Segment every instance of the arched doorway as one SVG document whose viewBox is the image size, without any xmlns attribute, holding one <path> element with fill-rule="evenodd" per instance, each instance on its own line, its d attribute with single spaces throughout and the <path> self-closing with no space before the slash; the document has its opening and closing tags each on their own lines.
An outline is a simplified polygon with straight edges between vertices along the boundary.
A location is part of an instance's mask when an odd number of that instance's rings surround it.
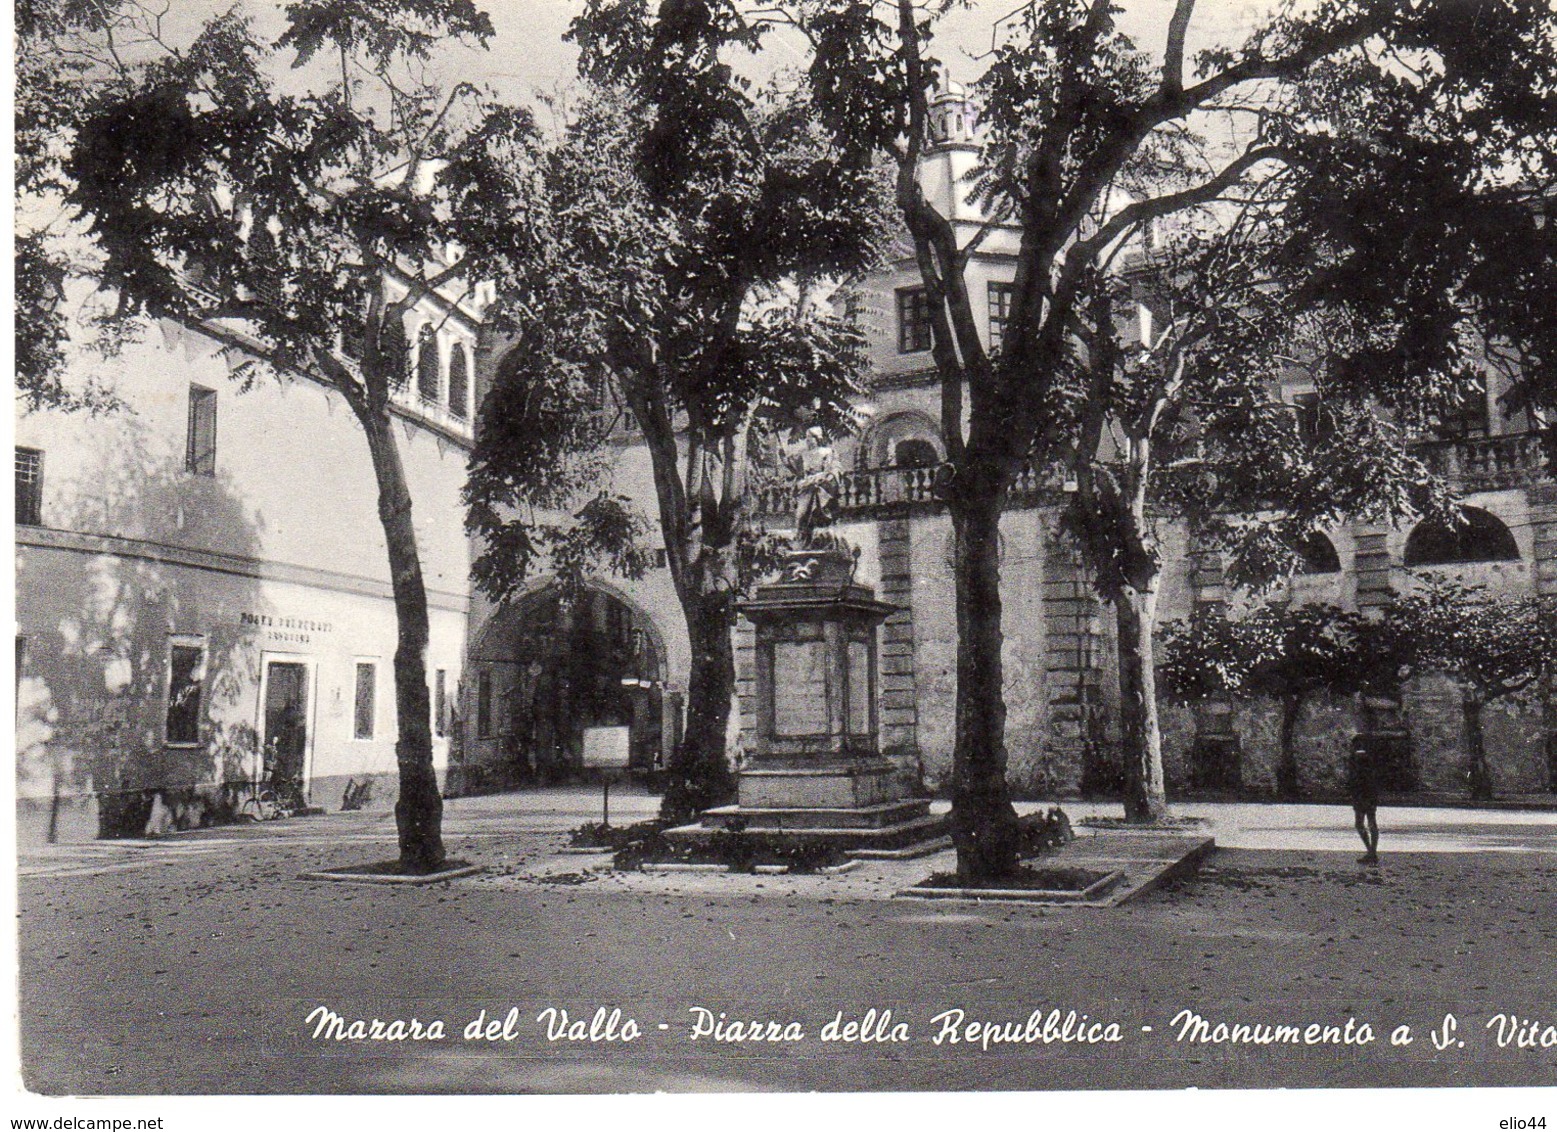
<svg viewBox="0 0 1557 1132">
<path fill-rule="evenodd" d="M 567 781 L 581 771 L 583 734 L 587 727 L 627 727 L 632 766 L 647 769 L 661 766 L 675 738 L 673 727 L 679 716 L 679 695 L 666 689 L 666 652 L 663 640 L 648 614 L 602 586 L 589 585 L 571 594 L 551 583 L 507 604 L 489 623 L 472 649 L 464 764 L 473 788 L 499 789 L 518 784 Z"/>
</svg>

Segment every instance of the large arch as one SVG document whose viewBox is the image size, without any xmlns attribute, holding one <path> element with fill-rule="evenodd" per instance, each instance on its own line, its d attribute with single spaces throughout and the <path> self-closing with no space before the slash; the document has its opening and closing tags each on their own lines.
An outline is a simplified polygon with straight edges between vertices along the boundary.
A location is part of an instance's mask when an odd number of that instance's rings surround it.
<svg viewBox="0 0 1557 1132">
<path fill-rule="evenodd" d="M 568 597 L 552 578 L 534 581 L 499 607 L 476 634 L 469 651 L 464 762 L 471 789 L 501 788 L 526 782 L 564 780 L 580 770 L 586 728 L 626 728 L 633 766 L 648 768 L 662 764 L 676 738 L 680 694 L 668 686 L 669 656 L 664 635 L 648 611 L 611 584 L 591 579 L 575 594 Z"/>
<path fill-rule="evenodd" d="M 867 467 L 876 468 L 903 466 L 925 466 L 943 463 L 946 457 L 945 443 L 937 423 L 930 415 L 917 410 L 903 410 L 886 416 L 871 428 L 864 439 L 862 451 Z"/>
<path fill-rule="evenodd" d="M 1516 540 L 1507 526 L 1493 514 L 1480 508 L 1465 506 L 1460 511 L 1461 521 L 1453 526 L 1437 520 L 1424 520 L 1413 529 L 1407 540 L 1403 560 L 1405 566 L 1451 565 L 1501 561 L 1517 561 L 1521 557 Z"/>
<path fill-rule="evenodd" d="M 1322 532 L 1314 531 L 1307 536 L 1295 547 L 1299 560 L 1297 573 L 1305 575 L 1322 575 L 1340 573 L 1342 568 L 1338 552 L 1332 540 Z"/>
</svg>

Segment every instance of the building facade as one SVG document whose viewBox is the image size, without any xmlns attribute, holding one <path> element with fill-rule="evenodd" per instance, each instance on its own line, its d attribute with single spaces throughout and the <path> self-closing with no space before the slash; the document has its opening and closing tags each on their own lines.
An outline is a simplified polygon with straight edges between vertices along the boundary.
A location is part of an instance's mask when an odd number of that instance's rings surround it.
<svg viewBox="0 0 1557 1132">
<path fill-rule="evenodd" d="M 121 408 L 95 415 L 44 410 L 20 415 L 16 428 L 17 780 L 20 836 L 24 842 L 90 838 L 201 824 L 230 815 L 256 791 L 277 781 L 294 783 L 302 802 L 336 809 L 348 783 L 378 805 L 394 802 L 396 721 L 392 667 L 397 624 L 366 438 L 339 394 L 304 379 L 260 377 L 244 392 L 215 343 L 167 322 L 107 359 L 82 351 L 72 372 L 91 373 L 123 402 Z M 472 434 L 478 311 L 425 302 L 406 321 L 416 363 L 396 398 L 397 438 L 411 491 L 430 608 L 429 674 L 434 708 L 435 760 L 441 775 L 447 766 L 466 643 L 470 557 L 460 498 Z"/>
</svg>

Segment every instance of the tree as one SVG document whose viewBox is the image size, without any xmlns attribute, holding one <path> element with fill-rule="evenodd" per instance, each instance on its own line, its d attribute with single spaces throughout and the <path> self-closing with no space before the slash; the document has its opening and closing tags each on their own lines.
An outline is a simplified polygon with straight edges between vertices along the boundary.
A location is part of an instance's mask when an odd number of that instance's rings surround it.
<svg viewBox="0 0 1557 1132">
<path fill-rule="evenodd" d="M 117 398 L 92 382 L 70 390 L 62 379 L 70 333 L 65 291 L 71 268 L 69 220 L 57 201 L 63 189 L 61 138 L 68 136 L 72 116 L 79 108 L 85 91 L 96 87 L 106 78 L 85 55 L 70 49 L 83 35 L 104 34 L 121 23 L 130 22 L 139 10 L 131 0 L 19 0 L 15 10 L 15 178 L 17 197 L 14 258 L 16 349 L 15 385 L 22 408 L 101 411 L 117 407 Z"/>
<path fill-rule="evenodd" d="M 523 166 L 532 133 L 527 113 L 490 105 L 464 84 L 444 94 L 414 77 L 442 38 L 484 42 L 492 26 L 468 0 L 423 0 L 402 4 L 301 0 L 287 8 L 285 31 L 268 41 L 237 11 L 212 18 L 185 47 L 168 42 L 154 13 L 133 8 L 126 21 L 81 37 L 77 48 L 105 78 L 77 111 L 70 155 L 63 165 L 65 192 L 96 245 L 98 279 L 119 293 L 122 320 L 143 312 L 185 325 L 244 356 L 243 374 L 252 381 L 262 369 L 304 376 L 340 393 L 364 431 L 378 490 L 378 509 L 387 545 L 398 632 L 394 662 L 400 795 L 395 809 L 402 868 L 430 872 L 444 861 L 439 793 L 433 767 L 427 675 L 428 608 L 412 518 L 412 501 L 392 428 L 392 394 L 410 378 L 404 314 L 421 303 L 448 308 L 468 293 L 481 268 L 458 245 L 461 227 L 496 204 L 485 195 L 494 167 Z M 294 94 L 276 81 L 287 54 L 308 81 Z"/>
<path fill-rule="evenodd" d="M 953 824 L 963 876 L 1006 876 L 1016 868 L 1015 821 L 1004 778 L 998 527 L 1006 493 L 1025 461 L 1046 466 L 1076 433 L 1077 325 L 1100 267 L 1119 245 L 1149 225 L 1215 200 L 1246 178 L 1291 167 L 1294 154 L 1331 149 L 1329 190 L 1315 177 L 1308 204 L 1293 215 L 1324 222 L 1290 250 L 1322 249 L 1332 268 L 1304 296 L 1359 308 L 1383 258 L 1361 236 L 1398 230 L 1414 178 L 1430 179 L 1441 191 L 1430 229 L 1457 228 L 1453 210 L 1486 184 L 1459 184 L 1466 157 L 1434 170 L 1427 146 L 1410 151 L 1419 162 L 1400 164 L 1389 147 L 1329 146 L 1335 134 L 1324 118 L 1280 97 L 1335 61 L 1376 89 L 1405 89 L 1397 103 L 1443 109 L 1436 121 L 1479 119 L 1454 140 L 1480 137 L 1478 156 L 1510 144 L 1538 163 L 1544 142 L 1525 147 L 1519 133 L 1550 136 L 1550 88 L 1555 17 L 1539 3 L 1482 0 L 1474 6 L 1478 36 L 1463 36 L 1466 4 L 1327 0 L 1302 12 L 1283 7 L 1236 48 L 1207 50 L 1185 65 L 1195 0 L 1180 0 L 1173 8 L 1160 58 L 1147 55 L 1115 27 L 1111 0 L 1064 0 L 1020 7 L 980 86 L 986 138 L 975 188 L 991 219 L 969 230 L 934 206 L 917 180 L 938 63 L 930 53 L 936 18 L 950 5 L 921 7 L 908 0 L 798 0 L 788 14 L 812 38 L 812 87 L 837 136 L 887 155 L 897 164 L 897 201 L 927 293 L 950 469 L 945 496 L 953 523 L 959 645 Z M 998 357 L 983 342 L 968 285 L 969 261 L 1001 223 L 1019 231 L 1011 307 Z M 1195 147 L 1190 129 L 1212 113 L 1240 124 L 1242 143 L 1200 149 L 1189 184 L 1151 175 L 1154 156 Z M 1149 765 L 1131 792 L 1136 815 L 1161 812 L 1160 770 Z M 1414 350 L 1385 347 L 1367 358 L 1391 370 L 1373 378 L 1377 390 L 1415 365 Z M 1356 181 L 1339 175 L 1349 160 L 1374 191 L 1357 202 Z M 1409 291 L 1433 277 L 1441 287 L 1445 272 L 1423 271 Z M 1396 301 L 1389 314 L 1408 313 L 1407 301 Z M 1150 749 L 1130 761 L 1150 763 Z"/>
<path fill-rule="evenodd" d="M 1404 367 L 1373 366 L 1365 376 L 1354 367 L 1358 354 L 1374 358 L 1385 341 L 1400 350 L 1426 330 L 1414 311 L 1392 320 L 1374 317 L 1359 334 L 1344 299 L 1314 307 L 1308 297 L 1333 265 L 1323 256 L 1291 257 L 1306 229 L 1291 229 L 1291 208 L 1313 190 L 1307 160 L 1293 156 L 1282 171 L 1252 184 L 1229 182 L 1214 205 L 1183 210 L 1116 274 L 1103 265 L 1083 285 L 1088 300 L 1077 315 L 1080 350 L 1075 381 L 1058 385 L 1062 412 L 1076 421 L 1060 458 L 1077 485 L 1063 518 L 1088 554 L 1100 593 L 1116 610 L 1128 817 L 1149 821 L 1165 814 L 1160 735 L 1155 710 L 1153 632 L 1162 561 L 1156 526 L 1167 517 L 1187 523 L 1193 536 L 1230 553 L 1229 576 L 1236 582 L 1263 587 L 1292 573 L 1304 544 L 1348 520 L 1395 524 L 1425 513 L 1442 516 L 1454 511 L 1449 491 L 1409 449 L 1417 428 L 1449 412 L 1482 381 L 1482 371 L 1451 337 L 1437 349 L 1417 349 Z M 1473 323 L 1478 295 L 1463 285 L 1454 305 L 1434 304 L 1431 317 Z M 1318 392 L 1314 416 L 1303 420 L 1283 398 L 1284 385 L 1300 381 Z M 1375 283 L 1370 299 L 1397 299 Z M 1396 230 L 1401 239 L 1416 235 L 1409 221 Z M 1158 154 L 1157 175 L 1175 163 Z M 1439 267 L 1427 253 L 1419 266 L 1428 271 Z"/>
<path fill-rule="evenodd" d="M 487 541 L 476 575 L 490 591 L 502 595 L 545 553 L 581 538 L 600 548 L 620 541 L 591 534 L 620 501 L 568 514 L 599 469 L 590 462 L 614 416 L 625 415 L 641 435 L 652 465 L 659 524 L 691 648 L 685 739 L 669 760 L 663 815 L 679 821 L 728 798 L 733 787 L 725 747 L 735 676 L 732 636 L 740 595 L 773 557 L 774 541 L 755 527 L 749 509 L 753 474 L 774 474 L 773 446 L 787 434 L 810 427 L 829 437 L 854 427 L 852 405 L 864 365 L 862 335 L 821 301 L 832 277 L 859 272 L 871 263 L 882 213 L 871 169 L 844 161 L 817 131 L 803 99 L 756 91 L 732 75 L 720 52 L 747 49 L 733 27 L 715 18 L 657 19 L 637 4 L 591 3 L 574 25 L 584 76 L 595 86 L 548 154 L 543 181 L 544 237 L 513 251 L 500 290 L 517 297 L 513 343 L 484 410 L 468 494 L 472 529 Z"/>
<path fill-rule="evenodd" d="M 1189 620 L 1165 625 L 1161 673 L 1164 690 L 1173 698 L 1185 702 L 1214 697 L 1269 698 L 1280 703 L 1280 748 L 1276 774 L 1278 796 L 1292 801 L 1302 793 L 1294 739 L 1303 708 L 1314 695 L 1324 692 L 1350 696 L 1363 691 L 1369 671 L 1360 661 L 1359 646 L 1365 631 L 1361 616 L 1327 604 L 1265 605 L 1245 618 L 1229 618 L 1221 607 L 1198 613 Z"/>
<path fill-rule="evenodd" d="M 1459 684 L 1467 745 L 1466 780 L 1472 798 L 1489 800 L 1493 795 L 1493 781 L 1484 743 L 1483 715 L 1486 705 L 1521 694 L 1538 682 L 1557 651 L 1557 605 L 1549 598 L 1497 596 L 1485 588 L 1440 578 L 1428 580 L 1397 599 L 1383 612 L 1386 632 L 1394 639 L 1410 642 L 1404 661 L 1411 671 L 1445 673 Z"/>
</svg>

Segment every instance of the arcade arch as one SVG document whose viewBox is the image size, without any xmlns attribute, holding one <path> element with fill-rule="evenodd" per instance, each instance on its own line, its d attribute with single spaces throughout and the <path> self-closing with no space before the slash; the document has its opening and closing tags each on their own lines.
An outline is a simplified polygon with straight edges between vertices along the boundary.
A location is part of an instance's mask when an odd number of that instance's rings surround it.
<svg viewBox="0 0 1557 1132">
<path fill-rule="evenodd" d="M 1404 565 L 1410 567 L 1500 561 L 1517 561 L 1520 557 L 1518 546 L 1510 529 L 1494 514 L 1479 508 L 1466 506 L 1461 508 L 1461 521 L 1453 526 L 1434 520 L 1426 520 L 1418 524 L 1408 537 L 1404 552 Z"/>
<path fill-rule="evenodd" d="M 647 769 L 663 765 L 679 734 L 680 694 L 669 687 L 665 638 L 646 611 L 612 588 L 593 580 L 571 595 L 549 579 L 504 604 L 489 620 L 472 645 L 467 686 L 465 764 L 476 784 L 492 788 L 569 779 L 582 767 L 585 728 L 627 728 L 632 766 Z"/>
</svg>

